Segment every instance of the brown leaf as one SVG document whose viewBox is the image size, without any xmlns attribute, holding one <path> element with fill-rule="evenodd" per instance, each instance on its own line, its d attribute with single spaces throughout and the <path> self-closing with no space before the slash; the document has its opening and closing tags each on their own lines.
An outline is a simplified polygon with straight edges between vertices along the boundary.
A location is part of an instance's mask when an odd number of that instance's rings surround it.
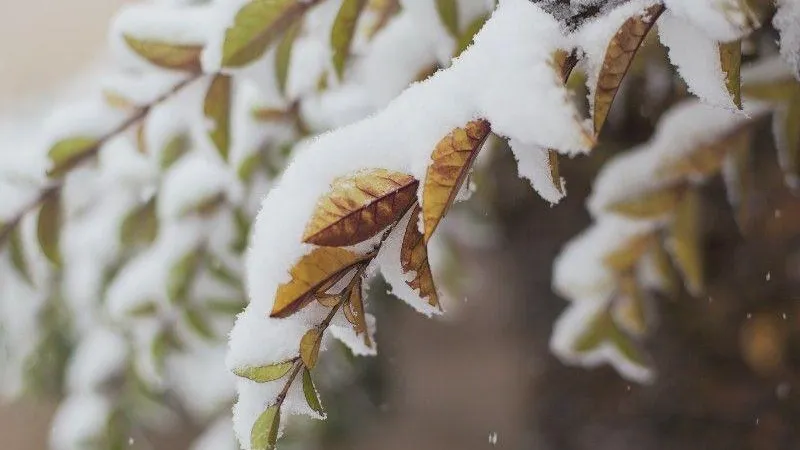
<svg viewBox="0 0 800 450">
<path fill-rule="evenodd" d="M 669 230 L 668 248 L 675 264 L 683 276 L 684 282 L 689 292 L 696 296 L 702 293 L 704 285 L 703 250 L 701 239 L 700 214 L 700 194 L 694 191 L 688 191 L 676 209 L 674 218 Z"/>
<path fill-rule="evenodd" d="M 729 43 L 721 43 L 718 45 L 719 51 L 719 56 L 722 70 L 725 75 L 725 79 L 726 87 L 734 104 L 738 109 L 742 110 L 741 89 L 741 64 L 742 60 L 741 41 L 737 40 Z"/>
<path fill-rule="evenodd" d="M 649 248 L 657 241 L 653 233 L 636 236 L 627 242 L 620 248 L 609 254 L 604 257 L 604 264 L 611 269 L 620 273 L 632 270 Z"/>
<path fill-rule="evenodd" d="M 302 257 L 298 263 L 290 270 L 291 280 L 279 286 L 277 292 L 273 308 L 270 314 L 271 317 L 285 317 L 292 314 L 312 301 L 316 292 L 322 292 L 328 287 L 340 279 L 363 258 L 348 250 L 332 247 L 322 247 L 314 250 L 309 254 Z"/>
<path fill-rule="evenodd" d="M 745 125 L 732 132 L 715 142 L 700 146 L 690 152 L 679 157 L 668 161 L 658 169 L 659 176 L 670 178 L 699 177 L 705 177 L 719 172 L 728 153 L 740 151 L 744 147 L 748 149 L 751 143 L 753 131 L 750 126 Z"/>
<path fill-rule="evenodd" d="M 350 309 L 353 324 L 357 335 L 364 334 L 364 342 L 367 347 L 371 347 L 372 346 L 368 331 L 363 302 L 363 279 L 359 276 L 355 281 L 350 293 L 350 296 L 347 302 L 344 306 L 346 310 Z"/>
<path fill-rule="evenodd" d="M 411 214 L 405 231 L 401 249 L 400 259 L 403 272 L 407 274 L 414 272 L 414 279 L 406 282 L 410 287 L 419 293 L 422 298 L 426 298 L 431 306 L 440 307 L 438 296 L 428 258 L 426 243 L 422 234 L 418 228 L 418 220 L 421 210 L 419 206 L 415 206 Z"/>
<path fill-rule="evenodd" d="M 317 361 L 321 343 L 322 333 L 318 328 L 313 328 L 308 330 L 301 339 L 300 346 L 300 356 L 305 366 L 309 369 L 313 369 Z"/>
<path fill-rule="evenodd" d="M 463 127 L 454 129 L 438 143 L 431 156 L 432 162 L 428 167 L 423 190 L 422 206 L 425 229 L 424 236 L 426 243 L 453 202 L 481 147 L 491 132 L 489 121 L 478 119 L 470 122 Z"/>
<path fill-rule="evenodd" d="M 594 107 L 593 118 L 595 135 L 599 134 L 605 122 L 619 87 L 637 51 L 651 28 L 664 9 L 663 5 L 658 4 L 649 7 L 640 14 L 631 17 L 624 22 L 610 42 L 606 50 L 604 60 L 598 76 L 594 99 Z"/>
<path fill-rule="evenodd" d="M 371 238 L 389 225 L 397 221 L 414 201 L 419 182 L 409 175 L 382 169 L 372 169 L 359 172 L 351 176 L 339 178 L 333 182 L 331 191 L 320 199 L 304 233 L 303 241 L 317 245 L 337 247 L 352 245 Z"/>
<path fill-rule="evenodd" d="M 337 294 L 317 294 L 315 297 L 318 302 L 322 305 L 329 308 L 336 306 L 339 303 L 341 295 Z"/>
<path fill-rule="evenodd" d="M 608 211 L 631 218 L 640 219 L 646 219 L 657 218 L 673 211 L 683 196 L 686 190 L 685 184 L 677 184 L 644 193 L 635 197 L 616 202 L 606 207 Z"/>
</svg>

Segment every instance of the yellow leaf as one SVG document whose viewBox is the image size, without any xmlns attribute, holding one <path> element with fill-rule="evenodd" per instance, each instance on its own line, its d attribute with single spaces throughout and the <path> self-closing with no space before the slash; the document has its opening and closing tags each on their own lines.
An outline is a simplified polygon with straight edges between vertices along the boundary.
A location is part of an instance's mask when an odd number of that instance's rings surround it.
<svg viewBox="0 0 800 450">
<path fill-rule="evenodd" d="M 323 415 L 324 411 L 320 403 L 318 394 L 312 380 L 310 372 L 307 368 L 304 368 L 302 381 L 303 385 L 303 389 L 304 395 L 309 406 L 316 412 L 321 415 Z"/>
<path fill-rule="evenodd" d="M 636 53 L 653 24 L 663 11 L 664 5 L 652 5 L 641 13 L 627 19 L 618 30 L 609 43 L 605 53 L 604 60 L 598 76 L 597 85 L 595 90 L 593 118 L 595 135 L 599 134 L 605 122 L 612 103 L 620 85 L 631 64 Z"/>
<path fill-rule="evenodd" d="M 38 218 L 37 229 L 37 234 L 40 246 L 45 256 L 57 267 L 61 267 L 60 238 L 60 231 L 62 224 L 61 199 L 59 190 L 53 189 L 46 197 L 41 207 Z"/>
<path fill-rule="evenodd" d="M 326 307 L 330 308 L 336 306 L 340 301 L 342 297 L 338 294 L 317 294 L 315 297 L 319 303 Z"/>
<path fill-rule="evenodd" d="M 548 150 L 548 164 L 551 178 L 554 185 L 560 194 L 564 194 L 562 179 L 561 180 L 560 172 L 558 154 L 557 152 L 552 150 Z"/>
<path fill-rule="evenodd" d="M 201 67 L 200 56 L 203 49 L 203 45 L 196 45 L 176 44 L 158 40 L 138 39 L 125 34 L 124 39 L 128 46 L 140 56 L 157 66 L 167 69 L 194 72 L 201 72 Z"/>
<path fill-rule="evenodd" d="M 636 219 L 648 219 L 657 218 L 673 211 L 683 196 L 686 190 L 685 185 L 681 184 L 669 186 L 645 193 L 631 198 L 616 202 L 606 207 L 607 210 L 614 213 Z"/>
<path fill-rule="evenodd" d="M 363 334 L 364 344 L 368 347 L 372 346 L 368 331 L 363 301 L 363 280 L 360 276 L 355 280 L 347 302 L 344 306 L 345 310 L 350 309 L 351 311 L 352 322 L 355 327 L 356 334 L 359 335 Z"/>
<path fill-rule="evenodd" d="M 313 369 L 317 361 L 321 343 L 322 333 L 318 328 L 312 328 L 305 333 L 300 342 L 300 356 L 306 368 Z"/>
<path fill-rule="evenodd" d="M 233 68 L 246 66 L 259 58 L 264 54 L 271 43 L 286 31 L 304 15 L 307 10 L 316 4 L 319 0 L 306 1 L 296 0 L 251 0 L 242 7 L 236 14 L 233 25 L 226 30 L 222 53 L 222 66 Z"/>
<path fill-rule="evenodd" d="M 432 161 L 427 170 L 423 191 L 422 205 L 425 229 L 425 241 L 427 242 L 443 217 L 452 204 L 482 145 L 491 132 L 490 124 L 484 120 L 476 120 L 468 123 L 465 127 L 454 129 L 438 143 L 431 156 Z"/>
<path fill-rule="evenodd" d="M 619 278 L 619 293 L 613 304 L 612 316 L 617 324 L 626 331 L 632 335 L 637 336 L 641 336 L 645 334 L 647 330 L 647 322 L 645 308 L 645 293 L 639 285 L 634 274 L 629 273 Z"/>
<path fill-rule="evenodd" d="M 458 39 L 459 33 L 459 13 L 457 0 L 436 0 L 436 9 L 439 16 L 440 20 L 445 28 L 452 37 Z"/>
<path fill-rule="evenodd" d="M 656 238 L 652 233 L 636 236 L 628 241 L 620 248 L 609 254 L 604 257 L 604 264 L 611 269 L 620 273 L 631 271 L 652 245 L 656 243 Z"/>
<path fill-rule="evenodd" d="M 646 366 L 647 358 L 637 344 L 628 336 L 616 326 L 610 313 L 604 310 L 588 324 L 582 335 L 578 337 L 573 346 L 574 350 L 579 353 L 587 353 L 595 350 L 602 345 L 607 343 L 613 346 L 628 360 L 640 366 Z"/>
<path fill-rule="evenodd" d="M 151 244 L 156 239 L 158 231 L 158 221 L 156 213 L 156 199 L 155 196 L 145 203 L 133 209 L 123 220 L 120 229 L 120 241 L 124 246 L 129 247 L 138 244 Z"/>
<path fill-rule="evenodd" d="M 303 235 L 303 242 L 324 246 L 347 246 L 362 242 L 374 236 L 389 225 L 397 221 L 415 200 L 418 183 L 412 176 L 383 169 L 368 169 L 350 176 L 338 178 L 332 184 L 331 191 L 320 199 Z"/>
<path fill-rule="evenodd" d="M 278 404 L 269 407 L 263 412 L 259 416 L 254 423 L 251 432 L 251 439 L 250 448 L 253 450 L 275 450 L 280 424 L 280 412 Z"/>
<path fill-rule="evenodd" d="M 254 366 L 238 368 L 233 369 L 233 373 L 240 377 L 246 378 L 259 383 L 263 383 L 277 380 L 288 374 L 296 362 L 290 360 L 284 362 L 262 366 Z"/>
<path fill-rule="evenodd" d="M 725 75 L 725 79 L 726 87 L 734 104 L 738 109 L 742 110 L 741 91 L 741 64 L 742 60 L 741 41 L 736 41 L 718 44 L 720 61 L 722 70 Z"/>
<path fill-rule="evenodd" d="M 51 166 L 47 173 L 49 177 L 60 178 L 95 152 L 99 143 L 95 138 L 87 137 L 75 137 L 73 138 L 67 138 L 57 142 L 49 149 L 48 156 L 51 162 Z"/>
<path fill-rule="evenodd" d="M 490 16 L 490 14 L 484 14 L 477 17 L 468 25 L 464 31 L 458 38 L 457 47 L 454 53 L 454 57 L 460 56 L 469 46 L 472 42 L 474 37 L 484 25 Z"/>
<path fill-rule="evenodd" d="M 230 124 L 232 85 L 231 77 L 227 75 L 219 74 L 214 76 L 208 88 L 204 101 L 204 113 L 205 117 L 213 122 L 213 128 L 209 130 L 209 136 L 223 160 L 227 162 L 230 144 Z"/>
<path fill-rule="evenodd" d="M 651 246 L 651 257 L 661 285 L 660 287 L 664 294 L 673 299 L 679 295 L 680 291 L 680 282 L 679 277 L 672 264 L 671 259 L 662 239 L 658 239 L 657 245 Z"/>
<path fill-rule="evenodd" d="M 700 222 L 701 216 L 701 203 L 699 193 L 689 190 L 677 207 L 673 221 L 669 229 L 668 248 L 676 266 L 682 274 L 686 287 L 693 295 L 698 296 L 702 293 L 704 286 L 703 247 Z"/>
<path fill-rule="evenodd" d="M 746 97 L 768 102 L 783 102 L 791 99 L 793 94 L 800 89 L 800 83 L 792 78 L 783 78 L 781 79 L 758 83 L 750 83 L 742 85 L 742 94 Z"/>
<path fill-rule="evenodd" d="M 323 292 L 323 287 L 329 286 L 340 279 L 358 263 L 364 259 L 351 251 L 334 247 L 321 247 L 313 250 L 310 254 L 303 256 L 297 264 L 290 271 L 291 277 L 290 281 L 279 286 L 270 317 L 284 317 L 289 316 L 309 303 L 317 292 Z"/>
<path fill-rule="evenodd" d="M 286 90 L 286 86 L 294 43 L 301 29 L 301 23 L 298 21 L 291 26 L 286 32 L 276 48 L 275 55 L 275 70 L 277 85 L 281 94 L 285 94 Z"/>
<path fill-rule="evenodd" d="M 719 172 L 726 157 L 729 153 L 739 151 L 743 148 L 749 148 L 752 140 L 753 128 L 745 124 L 717 141 L 697 147 L 688 153 L 667 161 L 658 169 L 658 175 L 667 178 L 705 177 Z"/>
<path fill-rule="evenodd" d="M 416 205 L 410 216 L 404 235 L 402 243 L 400 257 L 401 267 L 405 275 L 414 272 L 414 278 L 410 281 L 406 281 L 409 286 L 420 294 L 420 297 L 426 299 L 431 306 L 440 307 L 439 300 L 428 258 L 427 246 L 423 236 L 418 227 L 418 221 L 421 210 L 419 206 Z"/>
<path fill-rule="evenodd" d="M 348 58 L 350 54 L 350 49 L 358 20 L 366 4 L 366 0 L 343 0 L 334 22 L 331 33 L 331 45 L 333 52 L 333 66 L 340 80 L 343 78 L 344 69 Z"/>
<path fill-rule="evenodd" d="M 115 91 L 108 89 L 102 90 L 102 95 L 106 103 L 113 108 L 125 110 L 130 109 L 136 106 L 131 100 L 127 98 L 123 95 Z"/>
</svg>

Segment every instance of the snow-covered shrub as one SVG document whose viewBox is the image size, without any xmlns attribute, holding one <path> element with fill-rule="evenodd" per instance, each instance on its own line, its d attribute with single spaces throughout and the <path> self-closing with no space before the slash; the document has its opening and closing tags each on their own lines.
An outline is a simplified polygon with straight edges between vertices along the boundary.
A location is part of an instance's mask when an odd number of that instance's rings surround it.
<svg viewBox="0 0 800 450">
<path fill-rule="evenodd" d="M 64 107 L 49 123 L 41 148 L 2 165 L 0 219 L 0 295 L 4 385 L 21 392 L 25 381 L 64 376 L 67 397 L 54 421 L 54 448 L 111 448 L 129 435 L 119 430 L 168 423 L 176 402 L 198 420 L 212 425 L 197 449 L 235 445 L 224 418 L 236 393 L 232 427 L 243 449 L 273 449 L 289 414 L 326 416 L 311 376 L 320 352 L 337 338 L 359 355 L 375 354 L 375 319 L 367 312 L 366 280 L 380 273 L 397 296 L 427 316 L 441 314 L 445 295 L 438 286 L 435 254 L 441 245 L 440 223 L 455 202 L 469 197 L 469 174 L 486 140 L 507 139 L 523 176 L 546 201 L 556 204 L 567 192 L 559 172 L 558 157 L 586 154 L 599 142 L 613 102 L 647 37 L 657 36 L 690 92 L 699 98 L 674 107 L 650 142 L 607 164 L 588 203 L 596 225 L 569 245 L 556 262 L 554 288 L 573 303 L 556 325 L 551 348 L 564 362 L 588 365 L 612 363 L 624 377 L 645 381 L 654 376 L 636 339 L 652 327 L 645 303 L 651 289 L 676 289 L 678 274 L 693 295 L 704 291 L 696 186 L 722 170 L 743 227 L 747 220 L 749 145 L 756 121 L 770 116 L 787 181 L 796 188 L 800 145 L 798 67 L 800 12 L 791 0 L 451 0 L 161 0 L 128 6 L 119 13 L 109 36 L 115 67 L 81 103 Z M 779 31 L 780 46 L 756 47 L 753 42 L 765 28 Z M 590 111 L 586 114 L 570 89 L 584 75 Z"/>
</svg>

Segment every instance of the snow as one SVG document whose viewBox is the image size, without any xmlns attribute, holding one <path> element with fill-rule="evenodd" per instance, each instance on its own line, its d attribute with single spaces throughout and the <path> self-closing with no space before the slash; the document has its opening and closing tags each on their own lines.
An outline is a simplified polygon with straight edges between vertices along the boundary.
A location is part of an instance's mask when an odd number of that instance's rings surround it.
<svg viewBox="0 0 800 450">
<path fill-rule="evenodd" d="M 91 442 L 96 442 L 105 430 L 112 410 L 112 405 L 106 397 L 95 393 L 88 392 L 70 396 L 60 405 L 54 418 L 50 438 L 50 446 L 56 450 L 82 450 Z"/>
<path fill-rule="evenodd" d="M 550 168 L 549 157 L 548 150 L 540 147 L 523 144 L 515 140 L 510 140 L 510 146 L 513 154 L 517 161 L 519 176 L 528 180 L 533 188 L 540 196 L 551 204 L 556 204 L 566 196 L 565 179 L 554 180 Z"/>
<path fill-rule="evenodd" d="M 746 6 L 746 2 L 739 0 L 664 0 L 664 4 L 674 16 L 686 21 L 689 25 L 699 30 L 711 39 L 721 42 L 729 42 L 743 37 L 751 32 L 757 24 L 753 12 Z"/>
<path fill-rule="evenodd" d="M 211 424 L 192 444 L 189 450 L 239 450 L 234 432 L 232 428 L 231 417 L 226 415 Z"/>
<path fill-rule="evenodd" d="M 796 0 L 778 0 L 778 9 L 773 19 L 773 25 L 780 33 L 780 48 L 782 56 L 792 69 L 796 77 L 800 80 L 800 3 Z"/>
<path fill-rule="evenodd" d="M 83 392 L 102 389 L 103 383 L 111 381 L 112 377 L 121 373 L 124 369 L 128 354 L 127 346 L 123 337 L 117 333 L 105 327 L 99 326 L 90 331 L 82 340 L 71 358 L 68 368 L 66 382 L 69 390 L 73 392 Z"/>
</svg>

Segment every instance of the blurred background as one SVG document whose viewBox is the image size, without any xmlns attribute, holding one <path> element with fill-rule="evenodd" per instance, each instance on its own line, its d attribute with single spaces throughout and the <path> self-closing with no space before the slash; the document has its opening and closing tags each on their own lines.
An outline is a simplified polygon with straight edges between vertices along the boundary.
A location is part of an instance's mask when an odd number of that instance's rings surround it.
<svg viewBox="0 0 800 450">
<path fill-rule="evenodd" d="M 656 333 L 647 340 L 659 375 L 653 386 L 629 384 L 609 368 L 590 370 L 566 367 L 549 354 L 548 342 L 554 321 L 566 303 L 550 292 L 551 264 L 563 244 L 591 223 L 583 205 L 596 171 L 608 157 L 648 138 L 663 109 L 685 95 L 676 81 L 670 96 L 644 112 L 639 104 L 620 102 L 603 144 L 591 157 L 564 162 L 563 172 L 570 193 L 564 203 L 552 208 L 533 193 L 527 183 L 518 179 L 509 151 L 493 153 L 477 179 L 479 194 L 464 206 L 464 213 L 491 224 L 492 236 L 482 247 L 453 241 L 459 263 L 461 300 L 452 318 L 445 321 L 426 320 L 393 298 L 377 299 L 379 358 L 353 360 L 356 376 L 333 392 L 320 388 L 332 419 L 324 427 L 321 449 L 533 449 L 537 450 L 800 449 L 800 263 L 800 203 L 782 186 L 780 172 L 771 156 L 758 166 L 760 194 L 753 233 L 747 240 L 740 237 L 718 178 L 705 188 L 709 298 L 682 297 L 654 302 L 661 318 Z M 36 103 L 46 94 L 89 68 L 102 57 L 109 17 L 123 2 L 119 0 L 0 0 L 0 115 L 7 116 Z M 28 399 L 0 407 L 0 439 L 5 450 L 46 449 L 49 422 L 56 403 Z M 147 436 L 145 449 L 186 449 L 198 430 L 189 423 L 171 436 Z"/>
</svg>

